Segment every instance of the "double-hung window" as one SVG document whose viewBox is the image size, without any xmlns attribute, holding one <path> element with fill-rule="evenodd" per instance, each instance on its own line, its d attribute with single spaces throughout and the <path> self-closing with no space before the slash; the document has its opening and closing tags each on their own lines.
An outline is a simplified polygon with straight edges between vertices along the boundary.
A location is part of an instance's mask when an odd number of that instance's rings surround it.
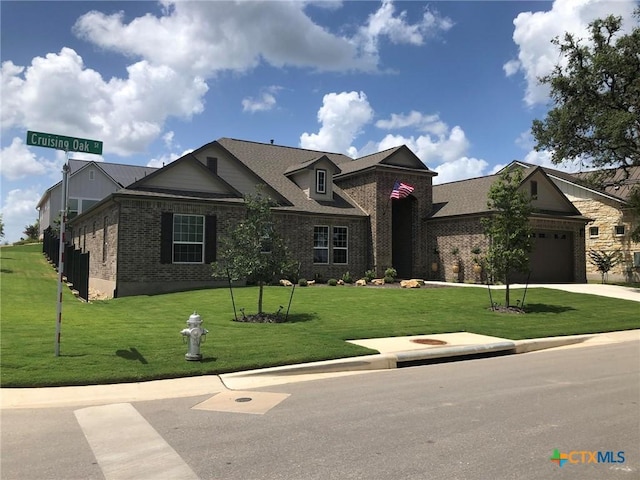
<svg viewBox="0 0 640 480">
<path fill-rule="evenodd" d="M 200 215 L 189 215 L 175 214 L 173 217 L 173 263 L 203 263 L 204 259 L 204 216 Z"/>
<path fill-rule="evenodd" d="M 329 264 L 329 226 L 314 226 L 314 230 L 313 243 L 314 247 L 313 254 L 313 263 L 320 264 Z"/>
<path fill-rule="evenodd" d="M 322 169 L 317 169 L 316 172 L 316 193 L 323 194 L 327 193 L 326 192 L 326 183 L 327 171 Z"/>
<path fill-rule="evenodd" d="M 348 232 L 347 227 L 341 227 L 337 226 L 333 228 L 333 264 L 348 264 Z"/>
<path fill-rule="evenodd" d="M 348 231 L 347 227 L 337 226 L 332 227 L 326 226 L 314 226 L 314 230 L 313 243 L 314 247 L 313 254 L 313 263 L 318 264 L 348 264 Z"/>
</svg>

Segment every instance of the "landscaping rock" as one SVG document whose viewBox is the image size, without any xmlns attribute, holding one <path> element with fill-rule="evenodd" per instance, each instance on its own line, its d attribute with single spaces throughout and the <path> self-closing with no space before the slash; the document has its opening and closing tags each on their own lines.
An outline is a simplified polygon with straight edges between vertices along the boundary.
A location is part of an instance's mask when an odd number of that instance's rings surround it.
<svg viewBox="0 0 640 480">
<path fill-rule="evenodd" d="M 424 285 L 424 281 L 423 280 L 415 279 L 411 279 L 409 280 L 402 280 L 400 283 L 401 288 L 419 288 Z"/>
<path fill-rule="evenodd" d="M 356 286 L 365 286 L 367 285 L 367 281 L 364 279 L 359 279 L 361 280 L 357 280 L 355 283 Z"/>
<path fill-rule="evenodd" d="M 380 279 L 374 279 L 370 282 L 374 285 L 379 286 L 384 285 L 384 279 L 378 278 Z"/>
<path fill-rule="evenodd" d="M 282 279 L 279 281 L 280 285 L 287 287 L 291 287 L 293 285 L 291 281 L 284 279 Z"/>
</svg>

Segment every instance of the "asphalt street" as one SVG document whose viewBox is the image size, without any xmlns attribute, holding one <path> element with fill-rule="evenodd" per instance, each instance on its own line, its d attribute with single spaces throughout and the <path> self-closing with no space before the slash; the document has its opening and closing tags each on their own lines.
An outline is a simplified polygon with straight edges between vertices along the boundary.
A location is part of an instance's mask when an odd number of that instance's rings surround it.
<svg viewBox="0 0 640 480">
<path fill-rule="evenodd" d="M 267 387 L 241 393 L 248 405 L 266 392 L 280 395 L 261 414 L 207 409 L 219 394 L 101 406 L 5 410 L 1 412 L 2 430 L 1 479 L 201 478 L 206 479 L 503 479 L 634 479 L 640 476 L 640 342 L 629 341 L 615 344 L 567 347 L 524 354 L 411 367 Z M 155 453 L 136 448 L 135 444 L 122 448 L 130 435 L 150 436 Z M 127 469 L 112 469 L 117 448 L 134 465 L 127 478 Z M 550 460 L 555 449 L 571 458 L 562 467 Z M 173 468 L 159 472 L 150 467 L 166 460 Z M 571 452 L 602 452 L 600 463 L 592 463 L 598 456 Z"/>
</svg>

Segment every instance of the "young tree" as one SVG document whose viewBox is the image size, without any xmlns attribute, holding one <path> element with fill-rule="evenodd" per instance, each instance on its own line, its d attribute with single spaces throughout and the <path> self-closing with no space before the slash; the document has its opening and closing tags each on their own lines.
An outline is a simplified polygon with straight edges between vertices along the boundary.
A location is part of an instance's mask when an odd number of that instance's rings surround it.
<svg viewBox="0 0 640 480">
<path fill-rule="evenodd" d="M 246 219 L 230 232 L 228 236 L 220 239 L 221 247 L 217 253 L 222 260 L 212 263 L 214 277 L 227 277 L 227 272 L 232 280 L 245 279 L 249 282 L 255 282 L 259 286 L 258 307 L 258 316 L 263 314 L 263 286 L 280 276 L 287 276 L 293 272 L 295 263 L 291 258 L 283 238 L 277 232 L 271 209 L 274 205 L 273 200 L 259 192 L 256 196 L 245 195 L 245 203 L 247 211 Z"/>
<path fill-rule="evenodd" d="M 25 228 L 23 232 L 26 236 L 27 241 L 28 240 L 38 240 L 39 234 L 39 220 L 36 220 L 35 224 L 25 226 Z"/>
<path fill-rule="evenodd" d="M 513 171 L 505 171 L 489 190 L 487 206 L 496 212 L 487 217 L 482 219 L 485 234 L 489 239 L 490 244 L 486 255 L 486 262 L 489 274 L 497 281 L 502 281 L 505 285 L 505 306 L 510 307 L 510 284 L 512 274 L 516 272 L 527 272 L 529 268 L 529 255 L 532 248 L 529 218 L 532 211 L 530 196 L 518 189 L 521 185 L 523 174 L 521 168 Z"/>
<path fill-rule="evenodd" d="M 557 64 L 552 73 L 539 79 L 541 83 L 549 85 L 554 106 L 543 120 L 534 120 L 532 130 L 537 143 L 536 150 L 550 150 L 553 163 L 559 164 L 566 160 L 587 159 L 597 168 L 616 167 L 626 167 L 640 164 L 640 54 L 640 29 L 637 25 L 629 34 L 621 35 L 622 17 L 609 16 L 592 22 L 589 29 L 590 37 L 586 43 L 567 32 L 562 40 L 555 38 L 552 43 L 558 45 L 567 63 Z M 634 17 L 640 20 L 640 8 L 634 12 Z"/>
<path fill-rule="evenodd" d="M 590 262 L 597 267 L 598 270 L 601 274 L 601 280 L 603 285 L 605 283 L 608 272 L 619 263 L 622 261 L 622 255 L 620 249 L 612 252 L 590 250 L 588 253 L 590 258 Z"/>
</svg>

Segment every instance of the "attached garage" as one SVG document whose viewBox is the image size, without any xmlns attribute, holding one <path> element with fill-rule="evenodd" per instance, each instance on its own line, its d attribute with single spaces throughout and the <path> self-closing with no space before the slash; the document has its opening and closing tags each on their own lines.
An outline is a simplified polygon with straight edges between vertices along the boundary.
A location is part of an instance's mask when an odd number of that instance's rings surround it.
<svg viewBox="0 0 640 480">
<path fill-rule="evenodd" d="M 532 235 L 533 239 L 533 249 L 530 255 L 530 262 L 531 272 L 529 280 L 530 283 L 569 283 L 574 282 L 574 267 L 573 232 L 569 231 L 545 230 L 534 230 Z M 516 280 L 518 283 L 527 281 L 527 274 L 523 275 L 518 275 Z"/>
</svg>

